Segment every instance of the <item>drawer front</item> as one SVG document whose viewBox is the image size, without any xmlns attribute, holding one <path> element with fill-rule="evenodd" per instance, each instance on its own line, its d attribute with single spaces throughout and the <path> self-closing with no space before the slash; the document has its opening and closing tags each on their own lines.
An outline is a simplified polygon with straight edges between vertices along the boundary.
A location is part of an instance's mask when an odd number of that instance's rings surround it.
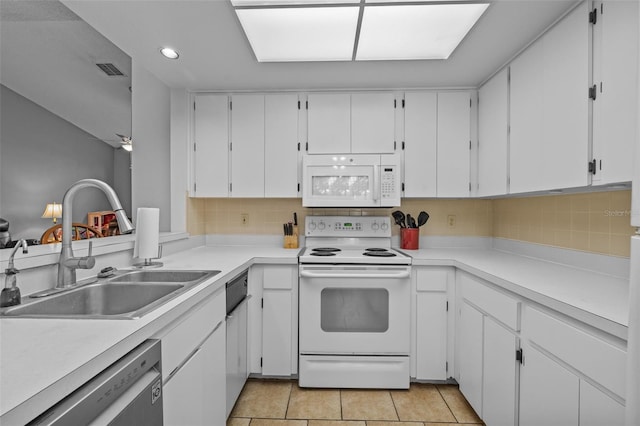
<svg viewBox="0 0 640 426">
<path fill-rule="evenodd" d="M 224 291 L 216 292 L 216 294 L 193 313 L 189 314 L 182 320 L 179 319 L 177 324 L 157 337 L 161 338 L 162 358 L 162 371 L 163 381 L 166 381 L 170 375 L 204 340 L 221 321 L 224 321 L 226 310 L 226 300 Z"/>
<path fill-rule="evenodd" d="M 619 348 L 583 330 L 541 311 L 527 307 L 523 322 L 523 333 L 528 339 L 551 353 L 558 358 L 619 396 L 624 398 L 625 390 L 626 351 Z M 526 364 L 526 353 L 524 355 Z"/>
<path fill-rule="evenodd" d="M 294 266 L 269 265 L 264 265 L 263 278 L 263 289 L 292 289 L 294 273 Z"/>
<path fill-rule="evenodd" d="M 460 274 L 460 280 L 462 297 L 488 314 L 515 331 L 520 331 L 520 320 L 521 302 L 511 297 L 490 288 L 482 282 L 464 274 Z"/>
<path fill-rule="evenodd" d="M 451 271 L 449 268 L 437 267 L 416 267 L 416 287 L 417 291 L 447 291 L 448 281 Z"/>
</svg>

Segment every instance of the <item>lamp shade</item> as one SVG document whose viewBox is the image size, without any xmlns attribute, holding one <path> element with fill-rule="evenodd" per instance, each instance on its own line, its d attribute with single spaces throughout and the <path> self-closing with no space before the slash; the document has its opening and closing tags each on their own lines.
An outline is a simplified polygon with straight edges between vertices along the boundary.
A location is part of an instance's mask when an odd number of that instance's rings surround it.
<svg viewBox="0 0 640 426">
<path fill-rule="evenodd" d="M 41 217 L 46 218 L 53 219 L 54 224 L 55 223 L 57 222 L 57 218 L 61 218 L 62 216 L 62 204 L 54 203 L 48 203 L 46 206 L 45 210 Z"/>
</svg>

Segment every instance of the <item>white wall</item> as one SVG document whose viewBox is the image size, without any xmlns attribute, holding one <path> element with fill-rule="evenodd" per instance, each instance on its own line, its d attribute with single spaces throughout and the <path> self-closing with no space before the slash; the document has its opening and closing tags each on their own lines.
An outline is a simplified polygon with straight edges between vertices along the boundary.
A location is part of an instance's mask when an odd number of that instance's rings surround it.
<svg viewBox="0 0 640 426">
<path fill-rule="evenodd" d="M 0 216 L 9 221 L 12 238 L 40 239 L 43 232 L 53 225 L 52 221 L 40 218 L 47 203 L 55 202 L 60 203 L 67 188 L 80 179 L 91 178 L 100 179 L 113 186 L 114 174 L 114 148 L 72 124 L 6 87 L 0 85 L 0 118 L 0 172 L 1 177 L 0 196 Z M 98 189 L 84 189 L 74 202 L 73 221 L 86 223 L 88 211 L 111 210 L 108 201 Z M 126 206 L 128 194 L 118 193 Z"/>
<path fill-rule="evenodd" d="M 136 212 L 138 207 L 154 207 L 160 209 L 160 231 L 169 231 L 171 227 L 171 180 L 170 157 L 170 89 L 156 77 L 138 64 L 134 59 L 132 63 L 132 138 L 133 142 L 132 163 L 132 214 L 135 221 Z"/>
</svg>

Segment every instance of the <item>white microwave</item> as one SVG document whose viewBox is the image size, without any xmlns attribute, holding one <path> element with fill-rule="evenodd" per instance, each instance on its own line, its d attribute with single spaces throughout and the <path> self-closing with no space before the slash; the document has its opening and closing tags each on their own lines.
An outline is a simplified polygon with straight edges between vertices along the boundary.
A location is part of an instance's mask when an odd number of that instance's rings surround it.
<svg viewBox="0 0 640 426">
<path fill-rule="evenodd" d="M 399 154 L 382 155 L 357 154 L 327 155 L 307 155 L 303 156 L 303 206 L 308 207 L 394 207 L 400 205 L 401 195 L 400 189 L 401 181 Z"/>
</svg>

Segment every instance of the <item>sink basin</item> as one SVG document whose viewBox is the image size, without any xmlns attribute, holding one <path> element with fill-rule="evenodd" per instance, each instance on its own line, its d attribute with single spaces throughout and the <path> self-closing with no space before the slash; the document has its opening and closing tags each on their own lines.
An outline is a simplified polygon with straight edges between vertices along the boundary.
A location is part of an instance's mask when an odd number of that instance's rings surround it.
<svg viewBox="0 0 640 426">
<path fill-rule="evenodd" d="M 138 318 L 162 305 L 192 287 L 219 273 L 221 271 L 192 271 L 159 270 L 155 271 L 130 271 L 120 272 L 115 276 L 91 284 L 83 285 L 43 298 L 34 299 L 26 298 L 26 304 L 0 309 L 0 316 L 36 318 L 81 318 L 132 319 Z"/>
</svg>

